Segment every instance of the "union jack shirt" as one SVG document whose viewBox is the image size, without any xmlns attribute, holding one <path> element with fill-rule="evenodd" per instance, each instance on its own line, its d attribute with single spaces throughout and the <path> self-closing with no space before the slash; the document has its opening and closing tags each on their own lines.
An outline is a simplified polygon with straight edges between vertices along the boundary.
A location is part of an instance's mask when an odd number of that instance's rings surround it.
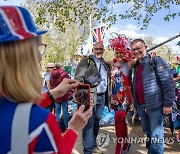
<svg viewBox="0 0 180 154">
<path fill-rule="evenodd" d="M 35 153 L 39 153 L 56 154 L 54 153 L 63 154 L 71 154 L 74 145 L 77 138 L 77 134 L 69 128 L 63 136 L 61 135 L 61 131 L 54 115 L 48 111 L 35 104 L 34 104 L 31 110 L 30 116 L 29 133 L 29 154 Z M 17 106 L 17 102 L 15 102 L 5 97 L 1 97 L 0 100 L 0 124 L 1 122 L 0 129 L 0 154 L 10 154 L 11 152 L 11 132 L 12 122 L 15 110 Z"/>
</svg>

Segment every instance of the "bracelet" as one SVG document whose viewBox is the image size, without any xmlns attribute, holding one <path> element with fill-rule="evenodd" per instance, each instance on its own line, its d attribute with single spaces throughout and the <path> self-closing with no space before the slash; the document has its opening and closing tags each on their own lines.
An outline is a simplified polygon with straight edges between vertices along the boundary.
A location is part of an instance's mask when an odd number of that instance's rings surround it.
<svg viewBox="0 0 180 154">
<path fill-rule="evenodd" d="M 50 92 L 48 90 L 47 93 L 49 97 L 52 102 L 55 102 L 54 98 Z"/>
</svg>

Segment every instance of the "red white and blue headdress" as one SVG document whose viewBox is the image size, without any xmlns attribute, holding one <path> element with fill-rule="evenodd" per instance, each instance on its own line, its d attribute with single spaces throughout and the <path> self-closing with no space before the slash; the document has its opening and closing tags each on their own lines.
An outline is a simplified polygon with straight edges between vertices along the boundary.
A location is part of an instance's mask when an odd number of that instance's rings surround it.
<svg viewBox="0 0 180 154">
<path fill-rule="evenodd" d="M 37 30 L 36 26 L 33 20 L 31 15 L 25 8 L 16 6 L 0 6 L 0 43 L 3 42 L 14 41 L 27 39 L 38 36 L 47 32 L 48 31 L 41 31 Z"/>
<path fill-rule="evenodd" d="M 126 54 L 125 55 L 123 59 L 125 61 L 127 61 L 131 59 L 132 58 L 132 54 L 130 50 L 130 42 L 126 36 L 125 35 L 121 35 L 117 34 L 117 37 L 110 39 L 109 41 L 110 45 L 109 43 L 109 48 L 113 50 L 118 52 L 122 52 Z"/>
</svg>

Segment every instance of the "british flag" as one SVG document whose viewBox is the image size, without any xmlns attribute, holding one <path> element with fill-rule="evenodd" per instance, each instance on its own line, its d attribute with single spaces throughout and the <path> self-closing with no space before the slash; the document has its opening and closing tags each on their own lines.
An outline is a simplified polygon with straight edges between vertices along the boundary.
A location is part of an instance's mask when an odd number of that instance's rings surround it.
<svg viewBox="0 0 180 154">
<path fill-rule="evenodd" d="M 105 26 L 103 26 L 95 28 L 92 29 L 92 34 L 93 44 L 97 42 L 103 42 L 105 32 L 106 28 L 106 24 Z"/>
</svg>

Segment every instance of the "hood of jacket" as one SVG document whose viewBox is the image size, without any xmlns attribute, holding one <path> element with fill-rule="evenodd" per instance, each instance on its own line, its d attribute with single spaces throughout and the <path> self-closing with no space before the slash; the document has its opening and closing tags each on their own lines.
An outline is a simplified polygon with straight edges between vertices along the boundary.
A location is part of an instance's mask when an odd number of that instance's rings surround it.
<svg viewBox="0 0 180 154">
<path fill-rule="evenodd" d="M 60 69 L 54 69 L 51 74 L 52 77 L 54 78 L 58 78 L 61 74 L 62 73 L 64 72 L 59 68 Z"/>
</svg>

